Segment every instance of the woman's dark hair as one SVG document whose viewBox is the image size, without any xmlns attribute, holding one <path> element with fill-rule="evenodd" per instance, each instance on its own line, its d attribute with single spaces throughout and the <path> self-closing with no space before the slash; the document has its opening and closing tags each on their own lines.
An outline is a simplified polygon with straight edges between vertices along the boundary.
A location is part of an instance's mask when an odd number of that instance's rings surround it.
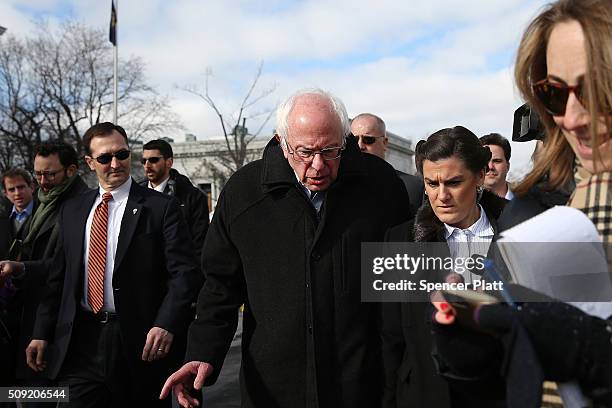
<svg viewBox="0 0 612 408">
<path fill-rule="evenodd" d="M 491 157 L 491 152 L 488 147 L 482 146 L 477 136 L 465 127 L 459 126 L 452 128 L 448 128 L 442 129 L 432 134 L 426 141 L 422 140 L 417 143 L 415 150 L 415 159 L 418 172 L 423 176 L 423 163 L 425 159 L 434 162 L 455 156 L 461 160 L 469 170 L 475 174 L 486 168 Z"/>
</svg>

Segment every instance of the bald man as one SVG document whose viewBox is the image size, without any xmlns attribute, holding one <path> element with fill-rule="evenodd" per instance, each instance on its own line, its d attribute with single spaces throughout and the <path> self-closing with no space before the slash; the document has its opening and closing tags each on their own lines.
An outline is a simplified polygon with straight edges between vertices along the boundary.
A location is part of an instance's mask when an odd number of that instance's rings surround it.
<svg viewBox="0 0 612 408">
<path fill-rule="evenodd" d="M 379 117 L 370 113 L 361 113 L 353 118 L 351 125 L 351 132 L 358 140 L 359 147 L 362 152 L 371 154 L 379 157 L 384 160 L 388 142 L 385 122 Z M 423 202 L 424 186 L 423 181 L 421 178 L 396 170 L 396 174 L 404 183 L 410 199 L 410 213 L 414 215 Z"/>
</svg>

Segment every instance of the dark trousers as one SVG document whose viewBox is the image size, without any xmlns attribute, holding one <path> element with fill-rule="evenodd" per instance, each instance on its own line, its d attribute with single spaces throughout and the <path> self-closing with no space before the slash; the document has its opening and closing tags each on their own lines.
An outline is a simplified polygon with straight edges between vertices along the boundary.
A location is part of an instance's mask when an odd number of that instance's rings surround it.
<svg viewBox="0 0 612 408">
<path fill-rule="evenodd" d="M 154 386 L 142 386 L 140 380 L 135 377 L 126 360 L 120 329 L 119 320 L 114 318 L 104 324 L 90 314 L 78 313 L 74 323 L 70 346 L 58 378 L 58 386 L 69 386 L 70 403 L 63 406 L 79 408 L 134 407 L 144 406 L 149 407 L 170 407 L 170 398 L 160 402 L 157 398 L 161 390 Z"/>
</svg>

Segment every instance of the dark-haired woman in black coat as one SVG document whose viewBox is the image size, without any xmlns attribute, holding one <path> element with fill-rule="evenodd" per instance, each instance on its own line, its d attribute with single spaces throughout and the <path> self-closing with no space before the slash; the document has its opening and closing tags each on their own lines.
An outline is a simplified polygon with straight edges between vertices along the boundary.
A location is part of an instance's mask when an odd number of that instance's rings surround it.
<svg viewBox="0 0 612 408">
<path fill-rule="evenodd" d="M 506 200 L 482 189 L 487 166 L 491 153 L 489 149 L 480 145 L 478 138 L 466 128 L 458 126 L 433 133 L 426 141 L 418 142 L 416 150 L 416 162 L 419 173 L 423 176 L 427 200 L 418 211 L 415 219 L 394 227 L 387 232 L 386 242 L 447 242 L 449 246 L 449 256 L 456 257 L 456 248 L 469 241 L 472 254 L 486 255 L 489 245 L 497 231 L 497 219 L 503 210 Z M 455 378 L 450 385 L 439 373 L 445 371 L 445 367 L 435 366 L 432 354 L 431 319 L 433 308 L 428 303 L 419 302 L 387 303 L 383 305 L 383 353 L 385 365 L 385 389 L 384 408 L 407 407 L 411 406 L 434 408 L 460 406 L 470 392 L 468 387 L 476 385 L 487 388 L 488 384 L 482 384 L 471 380 L 464 383 L 460 378 Z M 504 390 L 491 389 L 491 397 L 485 397 L 487 407 L 494 407 Z M 469 283 L 474 277 L 468 274 L 464 277 Z"/>
</svg>

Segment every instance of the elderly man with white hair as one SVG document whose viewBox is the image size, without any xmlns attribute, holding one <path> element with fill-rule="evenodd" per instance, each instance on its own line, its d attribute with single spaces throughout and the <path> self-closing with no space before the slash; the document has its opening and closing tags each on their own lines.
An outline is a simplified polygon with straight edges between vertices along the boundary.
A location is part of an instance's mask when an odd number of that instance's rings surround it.
<svg viewBox="0 0 612 408">
<path fill-rule="evenodd" d="M 242 344 L 241 395 L 243 407 L 380 407 L 382 376 L 378 304 L 360 302 L 360 255 L 362 241 L 382 241 L 387 227 L 406 220 L 408 203 L 405 187 L 390 165 L 370 155 L 362 154 L 353 138 L 348 139 L 349 123 L 343 103 L 331 94 L 317 89 L 299 91 L 279 106 L 277 114 L 277 134 L 264 149 L 263 158 L 247 165 L 233 175 L 221 193 L 203 250 L 203 267 L 207 280 L 199 296 L 196 319 L 189 329 L 186 364 L 169 378 L 162 392 L 162 398 L 173 388 L 182 406 L 196 405 L 188 390 L 215 383 L 237 326 L 238 308 L 244 303 Z"/>
</svg>

